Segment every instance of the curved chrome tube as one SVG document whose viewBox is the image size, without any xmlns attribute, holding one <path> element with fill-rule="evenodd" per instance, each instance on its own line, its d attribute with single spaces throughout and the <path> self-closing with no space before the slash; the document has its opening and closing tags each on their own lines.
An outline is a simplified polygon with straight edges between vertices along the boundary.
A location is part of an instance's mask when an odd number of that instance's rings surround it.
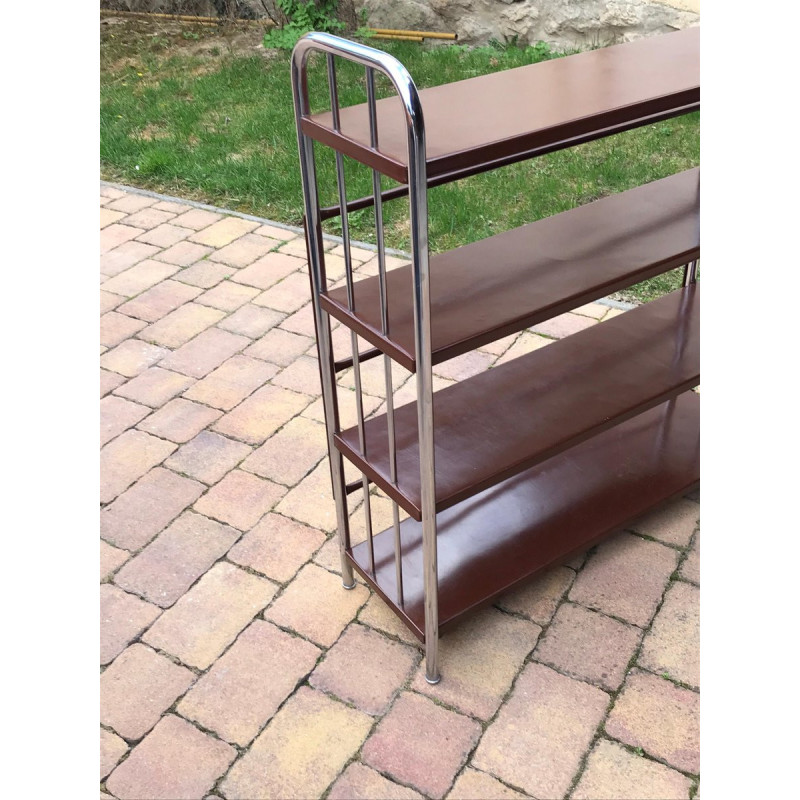
<svg viewBox="0 0 800 800">
<path fill-rule="evenodd" d="M 382 73 L 390 80 L 402 103 L 407 129 L 409 204 L 414 301 L 415 345 L 421 489 L 425 610 L 426 678 L 430 684 L 439 682 L 438 651 L 438 583 L 435 494 L 434 444 L 428 234 L 426 149 L 424 119 L 417 89 L 406 68 L 391 55 L 371 47 L 325 33 L 310 33 L 299 40 L 292 53 L 291 73 L 303 187 L 307 239 L 319 352 L 326 423 L 335 502 L 339 527 L 343 583 L 353 585 L 353 572 L 345 554 L 349 546 L 349 525 L 341 455 L 333 443 L 333 435 L 339 428 L 329 317 L 319 305 L 319 297 L 326 287 L 320 211 L 312 140 L 302 132 L 301 119 L 310 114 L 306 69 L 309 54 L 319 52 L 341 57 Z M 402 593 L 399 524 L 395 515 L 395 545 L 398 568 L 398 588 Z M 375 99 L 372 91 L 369 98 L 372 122 L 376 120 Z M 338 109 L 333 110 L 334 125 L 338 128 Z M 336 91 L 331 90 L 331 99 L 336 100 Z M 387 370 L 387 392 L 391 374 Z"/>
</svg>

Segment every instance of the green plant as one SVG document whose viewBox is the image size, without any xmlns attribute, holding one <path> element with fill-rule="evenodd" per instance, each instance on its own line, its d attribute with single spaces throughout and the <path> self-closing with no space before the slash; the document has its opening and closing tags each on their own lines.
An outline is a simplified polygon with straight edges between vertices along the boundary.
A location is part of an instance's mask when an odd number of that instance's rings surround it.
<svg viewBox="0 0 800 800">
<path fill-rule="evenodd" d="M 338 0 L 277 0 L 277 4 L 287 18 L 287 22 L 282 27 L 270 29 L 265 35 L 263 41 L 264 47 L 291 50 L 299 39 L 309 31 L 336 32 L 341 30 L 346 26 L 336 16 L 338 9 Z"/>
</svg>

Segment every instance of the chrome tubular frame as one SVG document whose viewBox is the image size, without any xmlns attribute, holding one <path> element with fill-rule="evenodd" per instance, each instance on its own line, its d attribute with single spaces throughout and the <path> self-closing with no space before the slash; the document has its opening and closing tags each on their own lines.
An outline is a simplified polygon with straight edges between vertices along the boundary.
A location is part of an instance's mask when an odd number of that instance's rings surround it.
<svg viewBox="0 0 800 800">
<path fill-rule="evenodd" d="M 431 683 L 439 682 L 438 633 L 438 583 L 436 526 L 432 371 L 425 128 L 418 92 L 408 72 L 396 58 L 373 48 L 324 33 L 309 33 L 298 42 L 292 54 L 291 73 L 301 168 L 309 265 L 334 498 L 336 504 L 344 585 L 353 584 L 353 571 L 346 554 L 351 544 L 342 458 L 334 444 L 333 435 L 339 431 L 338 404 L 329 315 L 320 307 L 320 296 L 327 288 L 313 141 L 302 132 L 301 119 L 310 114 L 306 69 L 309 55 L 314 51 L 326 53 L 334 127 L 340 124 L 333 56 L 338 56 L 366 67 L 372 146 L 377 149 L 378 135 L 373 74 L 378 71 L 390 80 L 403 106 L 407 130 L 409 206 L 413 281 L 417 399 L 421 488 L 425 622 L 426 679 Z M 388 311 L 385 281 L 385 258 L 382 221 L 380 175 L 373 171 L 373 186 L 384 333 L 388 332 Z M 388 430 L 392 481 L 396 481 L 391 362 L 385 355 Z M 398 602 L 402 606 L 402 561 L 398 507 L 394 503 L 393 513 Z M 341 214 L 348 284 L 348 303 L 353 301 L 347 213 Z M 341 154 L 337 153 L 337 173 L 340 208 L 347 209 Z M 359 358 L 353 333 L 353 364 L 355 377 Z M 359 406 L 359 436 L 363 429 L 363 413 Z M 356 394 L 360 399 L 360 375 L 356 379 Z M 362 476 L 365 498 L 369 497 L 367 482 Z M 363 452 L 365 443 L 362 437 L 359 442 Z"/>
<path fill-rule="evenodd" d="M 696 282 L 697 269 L 698 265 L 698 259 L 690 262 L 684 267 L 683 282 L 684 287 Z"/>
</svg>

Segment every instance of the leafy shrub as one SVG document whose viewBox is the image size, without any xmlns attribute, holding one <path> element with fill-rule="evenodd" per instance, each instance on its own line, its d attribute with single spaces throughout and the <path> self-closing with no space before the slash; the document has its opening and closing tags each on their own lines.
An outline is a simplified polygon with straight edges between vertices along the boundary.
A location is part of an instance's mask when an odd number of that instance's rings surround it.
<svg viewBox="0 0 800 800">
<path fill-rule="evenodd" d="M 333 33 L 340 31 L 346 26 L 337 18 L 338 0 L 277 0 L 277 4 L 287 18 L 287 22 L 281 27 L 270 29 L 264 37 L 263 43 L 265 47 L 291 50 L 301 36 L 311 31 L 319 31 Z"/>
</svg>

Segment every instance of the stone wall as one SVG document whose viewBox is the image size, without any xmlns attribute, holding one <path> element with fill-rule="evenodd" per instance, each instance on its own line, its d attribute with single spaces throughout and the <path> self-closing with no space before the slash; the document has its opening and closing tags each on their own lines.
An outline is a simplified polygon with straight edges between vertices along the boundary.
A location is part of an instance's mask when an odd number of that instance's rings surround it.
<svg viewBox="0 0 800 800">
<path fill-rule="evenodd" d="M 522 44 L 532 44 L 538 41 L 545 41 L 560 49 L 607 45 L 692 26 L 699 23 L 699 0 L 355 0 L 356 12 L 365 11 L 368 24 L 373 27 L 456 32 L 461 42 L 469 44 L 484 44 L 494 39 L 500 42 L 515 40 Z"/>
<path fill-rule="evenodd" d="M 464 44 L 484 44 L 494 39 L 500 42 L 515 40 L 522 45 L 544 40 L 559 49 L 606 45 L 692 26 L 699 23 L 699 0 L 341 0 L 340 4 L 347 20 L 363 14 L 371 27 L 454 32 Z M 274 0 L 102 0 L 101 7 L 129 10 L 192 14 L 207 16 L 224 15 L 228 9 L 242 18 L 270 17 L 279 19 Z"/>
</svg>

